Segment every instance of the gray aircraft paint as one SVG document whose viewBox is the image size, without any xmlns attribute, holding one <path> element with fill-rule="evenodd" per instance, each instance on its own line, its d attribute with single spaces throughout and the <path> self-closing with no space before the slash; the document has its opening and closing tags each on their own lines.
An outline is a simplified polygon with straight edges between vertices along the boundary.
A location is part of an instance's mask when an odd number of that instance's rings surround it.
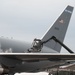
<svg viewBox="0 0 75 75">
<path fill-rule="evenodd" d="M 62 42 L 63 42 L 65 36 L 68 26 L 73 10 L 73 7 L 69 6 L 67 6 L 67 7 L 59 17 L 54 23 L 50 29 L 49 27 L 49 29 L 42 39 L 42 41 L 45 41 L 53 36 L 54 36 Z M 13 53 L 11 52 L 18 53 L 22 53 L 26 52 L 25 53 L 29 51 L 26 51 L 32 47 L 32 44 L 25 42 L 16 41 L 12 39 L 13 40 L 9 39 L 0 38 L 0 52 L 3 52 L 7 53 L 5 52 Z M 61 45 L 60 45 L 54 41 L 52 40 L 49 41 L 49 42 L 45 44 L 40 52 L 47 53 L 55 53 L 60 52 L 61 48 Z"/>
<path fill-rule="evenodd" d="M 73 10 L 73 7 L 69 6 L 68 6 L 59 17 L 54 23 L 52 26 L 47 32 L 42 39 L 42 41 L 44 41 L 52 37 L 53 36 L 54 36 L 62 42 L 64 41 L 65 36 L 69 23 Z M 50 48 L 58 52 L 60 52 L 61 48 L 61 45 L 52 40 L 49 41 L 49 42 L 45 44 L 45 46 Z"/>
<path fill-rule="evenodd" d="M 27 53 L 29 51 L 26 51 L 32 47 L 32 44 L 30 43 L 18 41 L 11 39 L 13 40 L 9 39 L 0 38 L 0 53 Z M 43 46 L 42 51 L 41 49 L 40 53 L 56 53 L 58 52 L 45 46 Z"/>
<path fill-rule="evenodd" d="M 61 61 L 57 59 L 55 60 L 51 59 L 53 60 L 41 61 L 42 60 L 36 61 L 37 60 L 33 61 L 32 60 L 30 61 L 23 61 L 19 59 L 18 60 L 13 57 L 10 56 L 10 58 L 8 57 L 0 56 L 0 64 L 1 64 L 3 68 L 7 68 L 11 71 L 9 72 L 15 72 L 13 73 L 20 72 L 37 72 L 44 71 L 49 68 L 55 67 L 56 65 L 60 66 L 59 65 L 64 63 L 65 65 L 65 61 Z M 51 28 L 51 29 L 48 30 L 48 31 L 43 38 L 42 41 L 44 41 L 48 39 L 52 36 L 54 36 L 58 38 L 59 40 L 63 41 L 64 39 L 65 34 L 67 29 L 70 18 L 72 13 L 71 12 L 73 11 L 73 7 L 68 6 L 64 12 L 62 14 L 57 20 Z M 0 38 L 0 50 L 3 52 L 7 52 L 22 53 L 27 52 L 27 49 L 31 48 L 32 45 L 24 42 L 22 42 L 6 39 Z M 51 53 L 49 52 L 53 53 L 60 52 L 61 46 L 60 46 L 57 44 L 53 41 L 51 41 L 44 45 L 44 47 L 43 47 L 41 52 L 44 52 L 42 53 L 46 52 Z M 61 33 L 59 32 L 60 30 L 61 32 Z M 61 38 L 58 37 L 60 36 Z M 54 45 L 56 44 L 56 46 Z"/>
</svg>

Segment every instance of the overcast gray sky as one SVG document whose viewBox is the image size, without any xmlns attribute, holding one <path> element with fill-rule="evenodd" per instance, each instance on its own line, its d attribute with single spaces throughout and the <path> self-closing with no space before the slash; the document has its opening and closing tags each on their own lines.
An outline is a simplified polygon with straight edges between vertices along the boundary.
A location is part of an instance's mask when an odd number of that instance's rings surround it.
<svg viewBox="0 0 75 75">
<path fill-rule="evenodd" d="M 12 37 L 17 40 L 32 42 L 34 38 L 41 38 L 42 36 L 50 26 L 56 19 L 60 14 L 66 7 L 67 5 L 71 5 L 71 6 L 75 7 L 75 1 L 73 0 L 0 0 L 0 36 L 4 36 L 4 38 L 8 37 L 10 38 Z M 67 33 L 64 43 L 70 48 L 73 50 L 75 49 L 75 10 L 74 10 L 70 23 Z M 64 52 L 66 52 L 65 49 L 62 49 L 62 52 L 66 53 Z M 47 75 L 46 73 L 45 75 Z"/>
</svg>

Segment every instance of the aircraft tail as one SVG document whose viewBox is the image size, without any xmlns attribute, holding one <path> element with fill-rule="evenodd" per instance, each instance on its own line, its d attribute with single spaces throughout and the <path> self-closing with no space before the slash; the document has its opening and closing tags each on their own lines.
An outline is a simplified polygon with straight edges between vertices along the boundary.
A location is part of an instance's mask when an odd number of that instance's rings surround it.
<svg viewBox="0 0 75 75">
<path fill-rule="evenodd" d="M 62 42 L 64 41 L 65 36 L 69 23 L 73 10 L 73 7 L 69 6 L 67 6 L 65 10 L 63 12 L 55 22 L 52 26 L 50 29 L 49 27 L 49 29 L 42 39 L 42 41 L 46 41 L 47 40 L 53 36 L 54 36 Z M 61 45 L 53 40 L 51 40 L 45 44 L 43 45 L 54 50 L 58 52 L 60 52 L 61 48 Z"/>
</svg>

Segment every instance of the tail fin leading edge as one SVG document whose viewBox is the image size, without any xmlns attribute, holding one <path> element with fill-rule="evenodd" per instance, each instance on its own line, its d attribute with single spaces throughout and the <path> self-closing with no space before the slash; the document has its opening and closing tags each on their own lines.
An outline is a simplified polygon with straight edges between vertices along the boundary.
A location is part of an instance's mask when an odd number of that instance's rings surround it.
<svg viewBox="0 0 75 75">
<path fill-rule="evenodd" d="M 52 26 L 47 32 L 42 39 L 42 41 L 44 41 L 52 37 L 53 36 L 54 36 L 62 42 L 64 41 L 65 36 L 69 23 L 73 10 L 73 7 L 69 6 L 67 6 L 65 10 L 63 12 L 55 22 Z M 50 41 L 43 45 L 54 50 L 58 52 L 60 52 L 61 49 L 61 45 L 60 44 L 55 42 L 54 40 L 50 40 Z"/>
</svg>

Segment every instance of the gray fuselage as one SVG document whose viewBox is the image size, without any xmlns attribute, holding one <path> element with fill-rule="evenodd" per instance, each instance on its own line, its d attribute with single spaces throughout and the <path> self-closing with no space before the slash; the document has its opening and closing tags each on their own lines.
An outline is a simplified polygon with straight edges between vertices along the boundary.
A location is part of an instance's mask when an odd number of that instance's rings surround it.
<svg viewBox="0 0 75 75">
<path fill-rule="evenodd" d="M 30 43 L 18 41 L 12 39 L 8 39 L 0 38 L 0 53 L 27 53 L 28 52 L 28 48 L 29 50 L 32 46 L 32 44 Z M 58 52 L 45 46 L 44 45 L 40 52 L 43 53 L 56 53 Z"/>
</svg>

